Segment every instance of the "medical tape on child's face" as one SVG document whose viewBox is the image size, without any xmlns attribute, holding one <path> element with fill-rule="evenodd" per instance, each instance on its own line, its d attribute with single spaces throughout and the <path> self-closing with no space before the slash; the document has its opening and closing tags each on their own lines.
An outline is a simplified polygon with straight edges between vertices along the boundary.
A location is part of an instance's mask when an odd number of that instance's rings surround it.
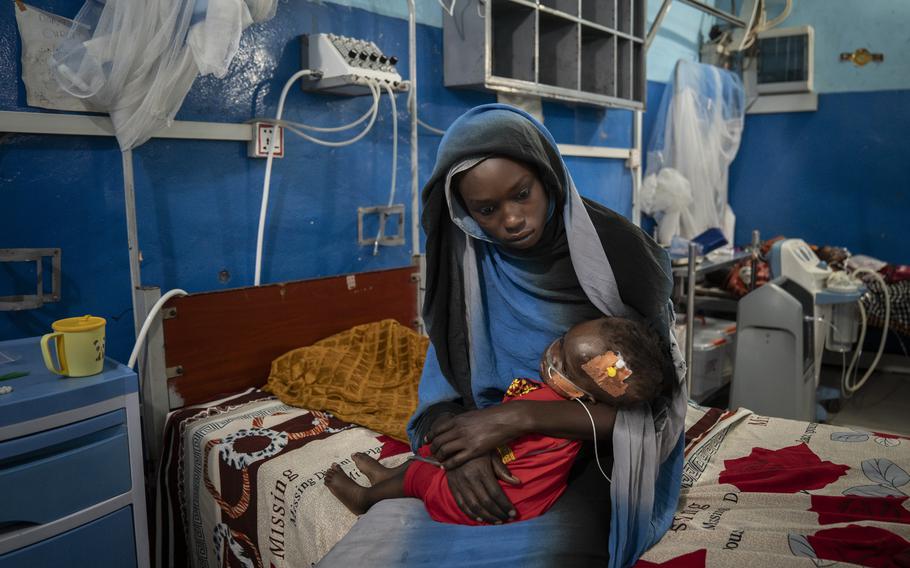
<svg viewBox="0 0 910 568">
<path fill-rule="evenodd" d="M 597 400 L 588 392 L 578 386 L 554 366 L 550 353 L 550 348 L 548 348 L 545 354 L 547 369 L 547 382 L 558 391 L 560 391 L 568 397 L 572 399 L 585 399 L 593 403 Z"/>
<path fill-rule="evenodd" d="M 623 395 L 629 386 L 625 381 L 631 376 L 632 372 L 619 352 L 607 351 L 583 364 L 582 368 L 595 383 L 610 395 L 617 398 Z"/>
</svg>

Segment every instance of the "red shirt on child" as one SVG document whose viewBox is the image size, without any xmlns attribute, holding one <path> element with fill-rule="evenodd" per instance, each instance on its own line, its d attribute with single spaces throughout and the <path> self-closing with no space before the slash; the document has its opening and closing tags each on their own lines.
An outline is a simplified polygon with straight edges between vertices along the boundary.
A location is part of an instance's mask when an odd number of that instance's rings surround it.
<svg viewBox="0 0 910 568">
<path fill-rule="evenodd" d="M 517 515 L 514 520 L 525 520 L 541 515 L 549 509 L 566 489 L 568 475 L 581 446 L 580 441 L 533 434 L 521 437 L 508 444 L 508 452 L 503 448 L 500 452 L 511 473 L 522 482 L 516 486 L 499 481 L 506 496 L 514 505 Z M 404 484 L 405 495 L 423 500 L 431 518 L 439 522 L 469 525 L 487 524 L 469 517 L 459 508 L 448 486 L 444 469 L 431 464 L 415 460 L 409 467 L 405 475 Z M 565 399 L 546 385 L 526 379 L 515 379 L 504 396 L 503 403 L 518 399 L 540 401 L 560 401 Z M 418 449 L 418 454 L 424 457 L 432 457 L 428 444 Z"/>
</svg>

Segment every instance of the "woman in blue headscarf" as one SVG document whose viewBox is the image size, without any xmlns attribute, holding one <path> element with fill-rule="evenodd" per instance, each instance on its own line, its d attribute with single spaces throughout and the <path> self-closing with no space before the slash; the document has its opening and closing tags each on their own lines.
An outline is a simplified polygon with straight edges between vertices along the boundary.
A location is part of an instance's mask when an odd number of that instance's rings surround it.
<svg viewBox="0 0 910 568">
<path fill-rule="evenodd" d="M 494 104 L 473 108 L 452 124 L 440 145 L 435 171 L 423 191 L 423 224 L 426 234 L 427 284 L 423 315 L 431 341 L 419 390 L 419 405 L 408 427 L 413 447 L 430 442 L 435 457 L 444 464 L 452 493 L 466 514 L 497 524 L 515 515 L 498 482 L 515 483 L 495 449 L 529 432 L 581 440 L 593 440 L 592 421 L 601 440 L 612 438 L 613 465 L 609 493 L 609 546 L 610 566 L 631 564 L 669 528 L 680 487 L 685 403 L 684 366 L 670 328 L 672 309 L 669 299 L 672 283 L 668 256 L 656 243 L 622 216 L 579 195 L 549 132 L 527 113 L 505 105 Z M 666 377 L 664 393 L 655 404 L 621 412 L 604 405 L 590 406 L 591 418 L 575 401 L 539 402 L 499 405 L 506 387 L 517 377 L 536 377 L 541 353 L 574 324 L 605 315 L 644 320 L 664 338 L 677 366 L 677 375 Z"/>
</svg>

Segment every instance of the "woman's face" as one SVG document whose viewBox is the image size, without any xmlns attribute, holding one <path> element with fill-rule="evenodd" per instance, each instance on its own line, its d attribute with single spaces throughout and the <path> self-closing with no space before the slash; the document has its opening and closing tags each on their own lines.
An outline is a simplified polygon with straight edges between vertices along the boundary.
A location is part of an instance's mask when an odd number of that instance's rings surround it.
<svg viewBox="0 0 910 568">
<path fill-rule="evenodd" d="M 458 184 L 459 192 L 470 215 L 491 238 L 510 248 L 525 249 L 533 246 L 540 240 L 546 220 L 548 202 L 545 190 L 535 172 L 523 164 L 506 158 L 489 158 L 465 173 Z"/>
</svg>

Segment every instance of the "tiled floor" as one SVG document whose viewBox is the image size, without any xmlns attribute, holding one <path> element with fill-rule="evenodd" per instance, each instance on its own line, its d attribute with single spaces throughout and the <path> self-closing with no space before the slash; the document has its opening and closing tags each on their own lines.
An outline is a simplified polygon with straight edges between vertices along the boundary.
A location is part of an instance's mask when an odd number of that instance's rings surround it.
<svg viewBox="0 0 910 568">
<path fill-rule="evenodd" d="M 846 400 L 838 413 L 830 415 L 828 422 L 832 424 L 855 427 L 855 428 L 910 436 L 910 374 L 874 373 L 863 387 L 852 397 Z M 840 368 L 824 367 L 822 383 L 834 385 L 840 381 Z"/>
</svg>

